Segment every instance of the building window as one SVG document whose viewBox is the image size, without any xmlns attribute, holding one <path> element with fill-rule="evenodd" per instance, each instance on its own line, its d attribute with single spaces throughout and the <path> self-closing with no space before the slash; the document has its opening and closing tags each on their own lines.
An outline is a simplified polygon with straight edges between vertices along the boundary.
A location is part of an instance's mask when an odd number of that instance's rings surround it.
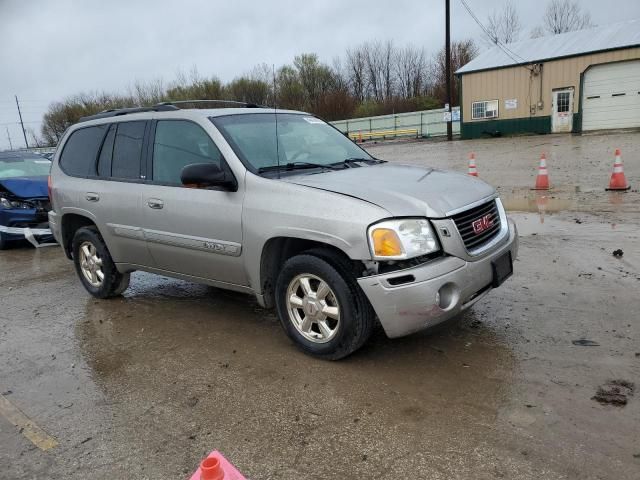
<svg viewBox="0 0 640 480">
<path fill-rule="evenodd" d="M 569 112 L 570 92 L 566 91 L 568 92 L 559 92 L 557 95 L 557 112 L 560 113 L 564 113 Z"/>
<path fill-rule="evenodd" d="M 498 118 L 498 100 L 493 100 L 489 101 L 472 102 L 472 119 L 481 119 Z"/>
</svg>

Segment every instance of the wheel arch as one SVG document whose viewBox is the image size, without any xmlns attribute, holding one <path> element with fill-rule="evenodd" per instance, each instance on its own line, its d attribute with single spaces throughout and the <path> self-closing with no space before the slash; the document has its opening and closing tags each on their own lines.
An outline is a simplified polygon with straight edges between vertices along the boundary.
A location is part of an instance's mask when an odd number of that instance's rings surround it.
<svg viewBox="0 0 640 480">
<path fill-rule="evenodd" d="M 62 246 L 67 258 L 72 259 L 72 244 L 73 238 L 78 229 L 89 226 L 97 227 L 95 221 L 91 218 L 89 216 L 77 213 L 65 213 L 61 219 L 61 228 Z"/>
<path fill-rule="evenodd" d="M 305 251 L 313 250 L 313 254 L 320 256 L 326 261 L 331 262 L 331 258 L 337 256 L 353 265 L 354 272 L 366 270 L 361 261 L 351 259 L 346 252 L 333 245 L 319 241 L 294 237 L 279 236 L 271 238 L 265 242 L 260 258 L 259 289 L 261 293 L 258 297 L 265 308 L 273 308 L 275 304 L 275 286 L 276 280 L 282 266 L 288 259 Z M 324 250 L 328 255 L 320 255 Z"/>
</svg>

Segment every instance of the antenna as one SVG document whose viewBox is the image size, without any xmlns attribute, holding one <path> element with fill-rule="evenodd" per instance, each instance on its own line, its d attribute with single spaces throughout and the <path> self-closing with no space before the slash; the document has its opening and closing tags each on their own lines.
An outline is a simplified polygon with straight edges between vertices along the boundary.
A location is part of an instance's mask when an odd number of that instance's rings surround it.
<svg viewBox="0 0 640 480">
<path fill-rule="evenodd" d="M 277 99 L 275 64 L 272 65 L 273 77 L 273 98 L 274 108 L 275 130 L 276 152 L 278 179 L 280 179 L 280 171 L 279 150 L 278 127 Z"/>
</svg>

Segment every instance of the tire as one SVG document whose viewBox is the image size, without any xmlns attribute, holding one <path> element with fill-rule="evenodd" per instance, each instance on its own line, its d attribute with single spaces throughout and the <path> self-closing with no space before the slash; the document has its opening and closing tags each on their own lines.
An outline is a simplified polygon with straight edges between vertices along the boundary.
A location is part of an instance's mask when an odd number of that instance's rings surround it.
<svg viewBox="0 0 640 480">
<path fill-rule="evenodd" d="M 72 242 L 73 259 L 77 274 L 86 290 L 95 297 L 103 299 L 121 295 L 129 285 L 130 275 L 119 273 L 104 242 L 96 227 L 82 227 L 75 232 Z"/>
<path fill-rule="evenodd" d="M 328 249 L 314 249 L 295 256 L 286 261 L 276 281 L 276 306 L 279 318 L 286 333 L 304 353 L 328 360 L 336 360 L 346 357 L 360 348 L 369 339 L 375 323 L 375 314 L 368 300 L 358 285 L 349 262 L 339 255 Z M 296 297 L 296 304 L 289 300 L 292 296 Z M 322 282 L 328 286 L 329 294 L 326 288 L 321 287 Z M 330 311 L 331 316 L 323 314 Z M 305 294 L 307 290 L 312 294 Z M 306 289 L 304 285 L 308 281 Z"/>
<path fill-rule="evenodd" d="M 4 232 L 0 232 L 0 250 L 4 250 L 8 248 L 8 242 L 5 237 L 3 233 Z"/>
</svg>

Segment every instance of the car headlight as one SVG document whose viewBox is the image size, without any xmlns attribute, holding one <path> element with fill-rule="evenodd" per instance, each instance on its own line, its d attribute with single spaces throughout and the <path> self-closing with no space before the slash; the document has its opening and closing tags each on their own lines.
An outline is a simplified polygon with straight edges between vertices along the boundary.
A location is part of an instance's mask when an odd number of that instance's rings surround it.
<svg viewBox="0 0 640 480">
<path fill-rule="evenodd" d="M 6 209 L 27 209 L 34 208 L 28 203 L 16 200 L 11 200 L 4 197 L 0 197 L 0 206 Z"/>
<path fill-rule="evenodd" d="M 374 259 L 379 260 L 397 260 L 413 258 L 435 252 L 439 250 L 439 246 L 436 236 L 427 219 L 413 218 L 389 220 L 369 226 L 368 235 L 371 252 Z"/>
</svg>

